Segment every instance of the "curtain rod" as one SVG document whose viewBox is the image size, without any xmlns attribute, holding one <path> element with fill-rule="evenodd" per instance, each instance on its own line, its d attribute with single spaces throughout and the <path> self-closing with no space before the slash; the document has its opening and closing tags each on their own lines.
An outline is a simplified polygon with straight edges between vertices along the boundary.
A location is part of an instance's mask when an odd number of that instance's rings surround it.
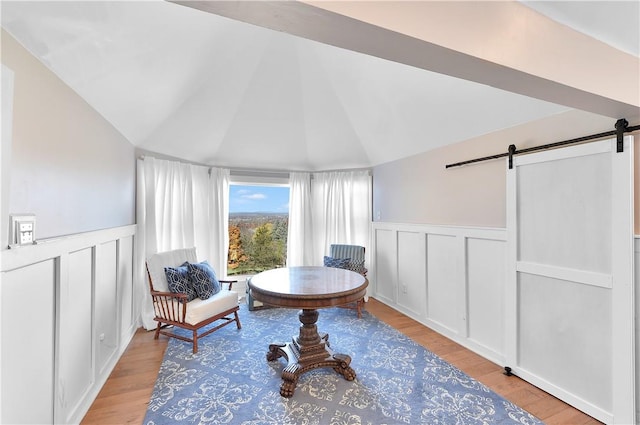
<svg viewBox="0 0 640 425">
<path fill-rule="evenodd" d="M 605 137 L 616 135 L 618 136 L 618 152 L 622 152 L 622 135 L 626 132 L 632 132 L 640 129 L 640 125 L 629 127 L 627 119 L 619 119 L 615 125 L 616 130 L 609 131 L 582 137 L 543 145 L 517 150 L 514 144 L 508 146 L 508 152 L 473 159 L 445 165 L 445 169 L 496 159 L 510 157 L 509 168 L 512 168 L 512 155 L 530 153 L 536 151 L 555 148 L 561 146 L 583 142 L 598 139 Z"/>
<path fill-rule="evenodd" d="M 158 159 L 175 161 L 187 164 L 199 165 L 200 166 L 212 168 L 225 168 L 229 169 L 231 175 L 248 176 L 253 176 L 282 177 L 285 173 L 287 178 L 290 172 L 302 172 L 312 174 L 316 173 L 337 172 L 366 171 L 371 172 L 371 167 L 344 169 L 321 170 L 313 171 L 295 170 L 273 169 L 260 169 L 238 168 L 220 166 L 216 166 L 192 162 L 185 162 L 185 160 L 157 158 L 152 155 L 147 156 Z M 147 155 L 141 154 L 138 159 L 144 160 Z"/>
<path fill-rule="evenodd" d="M 282 173 L 280 174 L 299 172 L 312 174 L 332 172 L 340 172 L 363 171 L 371 171 L 371 167 L 363 167 L 361 168 L 335 169 L 325 170 L 317 170 L 313 171 L 301 170 L 294 170 L 272 169 L 260 169 L 238 168 L 230 168 L 231 173 L 271 173 L 275 174 Z"/>
</svg>

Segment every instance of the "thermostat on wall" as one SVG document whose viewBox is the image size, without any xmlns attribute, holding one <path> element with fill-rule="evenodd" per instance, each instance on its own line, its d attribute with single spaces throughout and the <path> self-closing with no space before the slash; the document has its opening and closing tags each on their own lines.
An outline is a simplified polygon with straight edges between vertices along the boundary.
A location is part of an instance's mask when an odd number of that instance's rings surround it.
<svg viewBox="0 0 640 425">
<path fill-rule="evenodd" d="M 35 214 L 12 214 L 10 217 L 10 222 L 9 247 L 13 247 L 23 245 L 32 245 L 35 241 L 35 229 L 36 219 Z"/>
</svg>

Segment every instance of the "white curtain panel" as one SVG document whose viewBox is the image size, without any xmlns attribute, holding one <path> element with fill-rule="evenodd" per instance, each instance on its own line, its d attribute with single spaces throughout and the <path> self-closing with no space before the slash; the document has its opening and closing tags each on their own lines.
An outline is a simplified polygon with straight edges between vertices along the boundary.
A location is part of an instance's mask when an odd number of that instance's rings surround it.
<svg viewBox="0 0 640 425">
<path fill-rule="evenodd" d="M 312 202 L 312 211 L 315 259 L 315 265 L 323 265 L 323 255 L 329 255 L 329 248 L 331 244 L 353 244 L 368 247 L 370 234 L 372 181 L 369 171 L 346 171 L 338 172 L 314 173 L 311 186 Z M 366 249 L 367 256 L 370 250 Z"/>
<path fill-rule="evenodd" d="M 148 200 L 145 183 L 146 179 L 146 172 L 143 159 L 137 159 L 136 205 L 136 221 L 137 225 L 136 236 L 134 240 L 134 293 L 136 309 L 135 313 L 139 320 L 138 325 L 142 325 L 146 329 L 152 329 L 156 323 L 153 319 L 153 311 L 151 298 L 147 278 L 146 263 L 145 265 L 146 258 L 147 232 L 146 207 Z"/>
<path fill-rule="evenodd" d="M 156 327 L 146 274 L 145 260 L 155 253 L 182 248 L 196 247 L 199 261 L 208 260 L 221 277 L 226 273 L 226 256 L 228 243 L 227 228 L 228 214 L 227 199 L 229 170 L 213 169 L 206 167 L 147 157 L 143 160 L 138 160 L 137 189 L 137 219 L 138 229 L 136 241 L 136 275 L 139 289 L 137 293 L 140 301 L 140 315 L 144 328 L 149 329 Z"/>
<path fill-rule="evenodd" d="M 229 184 L 230 170 L 221 168 L 210 168 L 209 189 L 209 217 L 208 228 L 210 232 L 209 238 L 213 245 L 209 254 L 210 262 L 219 275 L 226 276 L 227 270 L 228 249 L 229 241 L 228 223 L 229 211 Z"/>
<path fill-rule="evenodd" d="M 287 266 L 309 266 L 316 264 L 315 251 L 313 241 L 312 211 L 311 206 L 311 173 L 293 172 L 289 174 L 290 181 L 289 216 L 287 246 Z"/>
</svg>

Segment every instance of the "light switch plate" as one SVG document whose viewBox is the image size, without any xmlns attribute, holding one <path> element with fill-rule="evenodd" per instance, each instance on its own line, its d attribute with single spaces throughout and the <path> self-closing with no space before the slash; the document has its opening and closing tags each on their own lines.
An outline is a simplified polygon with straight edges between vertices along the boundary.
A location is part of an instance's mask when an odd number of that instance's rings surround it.
<svg viewBox="0 0 640 425">
<path fill-rule="evenodd" d="M 12 214 L 10 217 L 10 222 L 9 245 L 10 248 L 23 245 L 30 245 L 35 243 L 35 235 L 36 219 L 35 214 Z"/>
</svg>

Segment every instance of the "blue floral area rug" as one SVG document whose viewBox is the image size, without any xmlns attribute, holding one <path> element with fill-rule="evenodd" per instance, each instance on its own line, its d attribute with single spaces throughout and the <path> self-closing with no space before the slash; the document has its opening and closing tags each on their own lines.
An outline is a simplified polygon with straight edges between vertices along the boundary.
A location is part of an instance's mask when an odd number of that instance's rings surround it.
<svg viewBox="0 0 640 425">
<path fill-rule="evenodd" d="M 240 313 L 242 329 L 229 325 L 200 340 L 198 354 L 192 354 L 191 344 L 171 337 L 162 363 L 144 422 L 148 425 L 173 424 L 292 424 L 371 425 L 394 424 L 522 424 L 543 424 L 538 419 L 505 399 L 365 311 L 359 320 L 353 310 L 334 308 L 319 310 L 318 330 L 329 334 L 329 341 L 334 351 L 352 356 L 351 367 L 358 373 L 355 381 L 348 381 L 330 368 L 319 368 L 301 375 L 293 397 L 285 398 L 280 395 L 281 371 L 287 365 L 284 358 L 268 363 L 266 357 L 269 344 L 287 342 L 299 331 L 298 310 L 286 309 L 267 309 L 250 312 L 242 305 Z"/>
</svg>

